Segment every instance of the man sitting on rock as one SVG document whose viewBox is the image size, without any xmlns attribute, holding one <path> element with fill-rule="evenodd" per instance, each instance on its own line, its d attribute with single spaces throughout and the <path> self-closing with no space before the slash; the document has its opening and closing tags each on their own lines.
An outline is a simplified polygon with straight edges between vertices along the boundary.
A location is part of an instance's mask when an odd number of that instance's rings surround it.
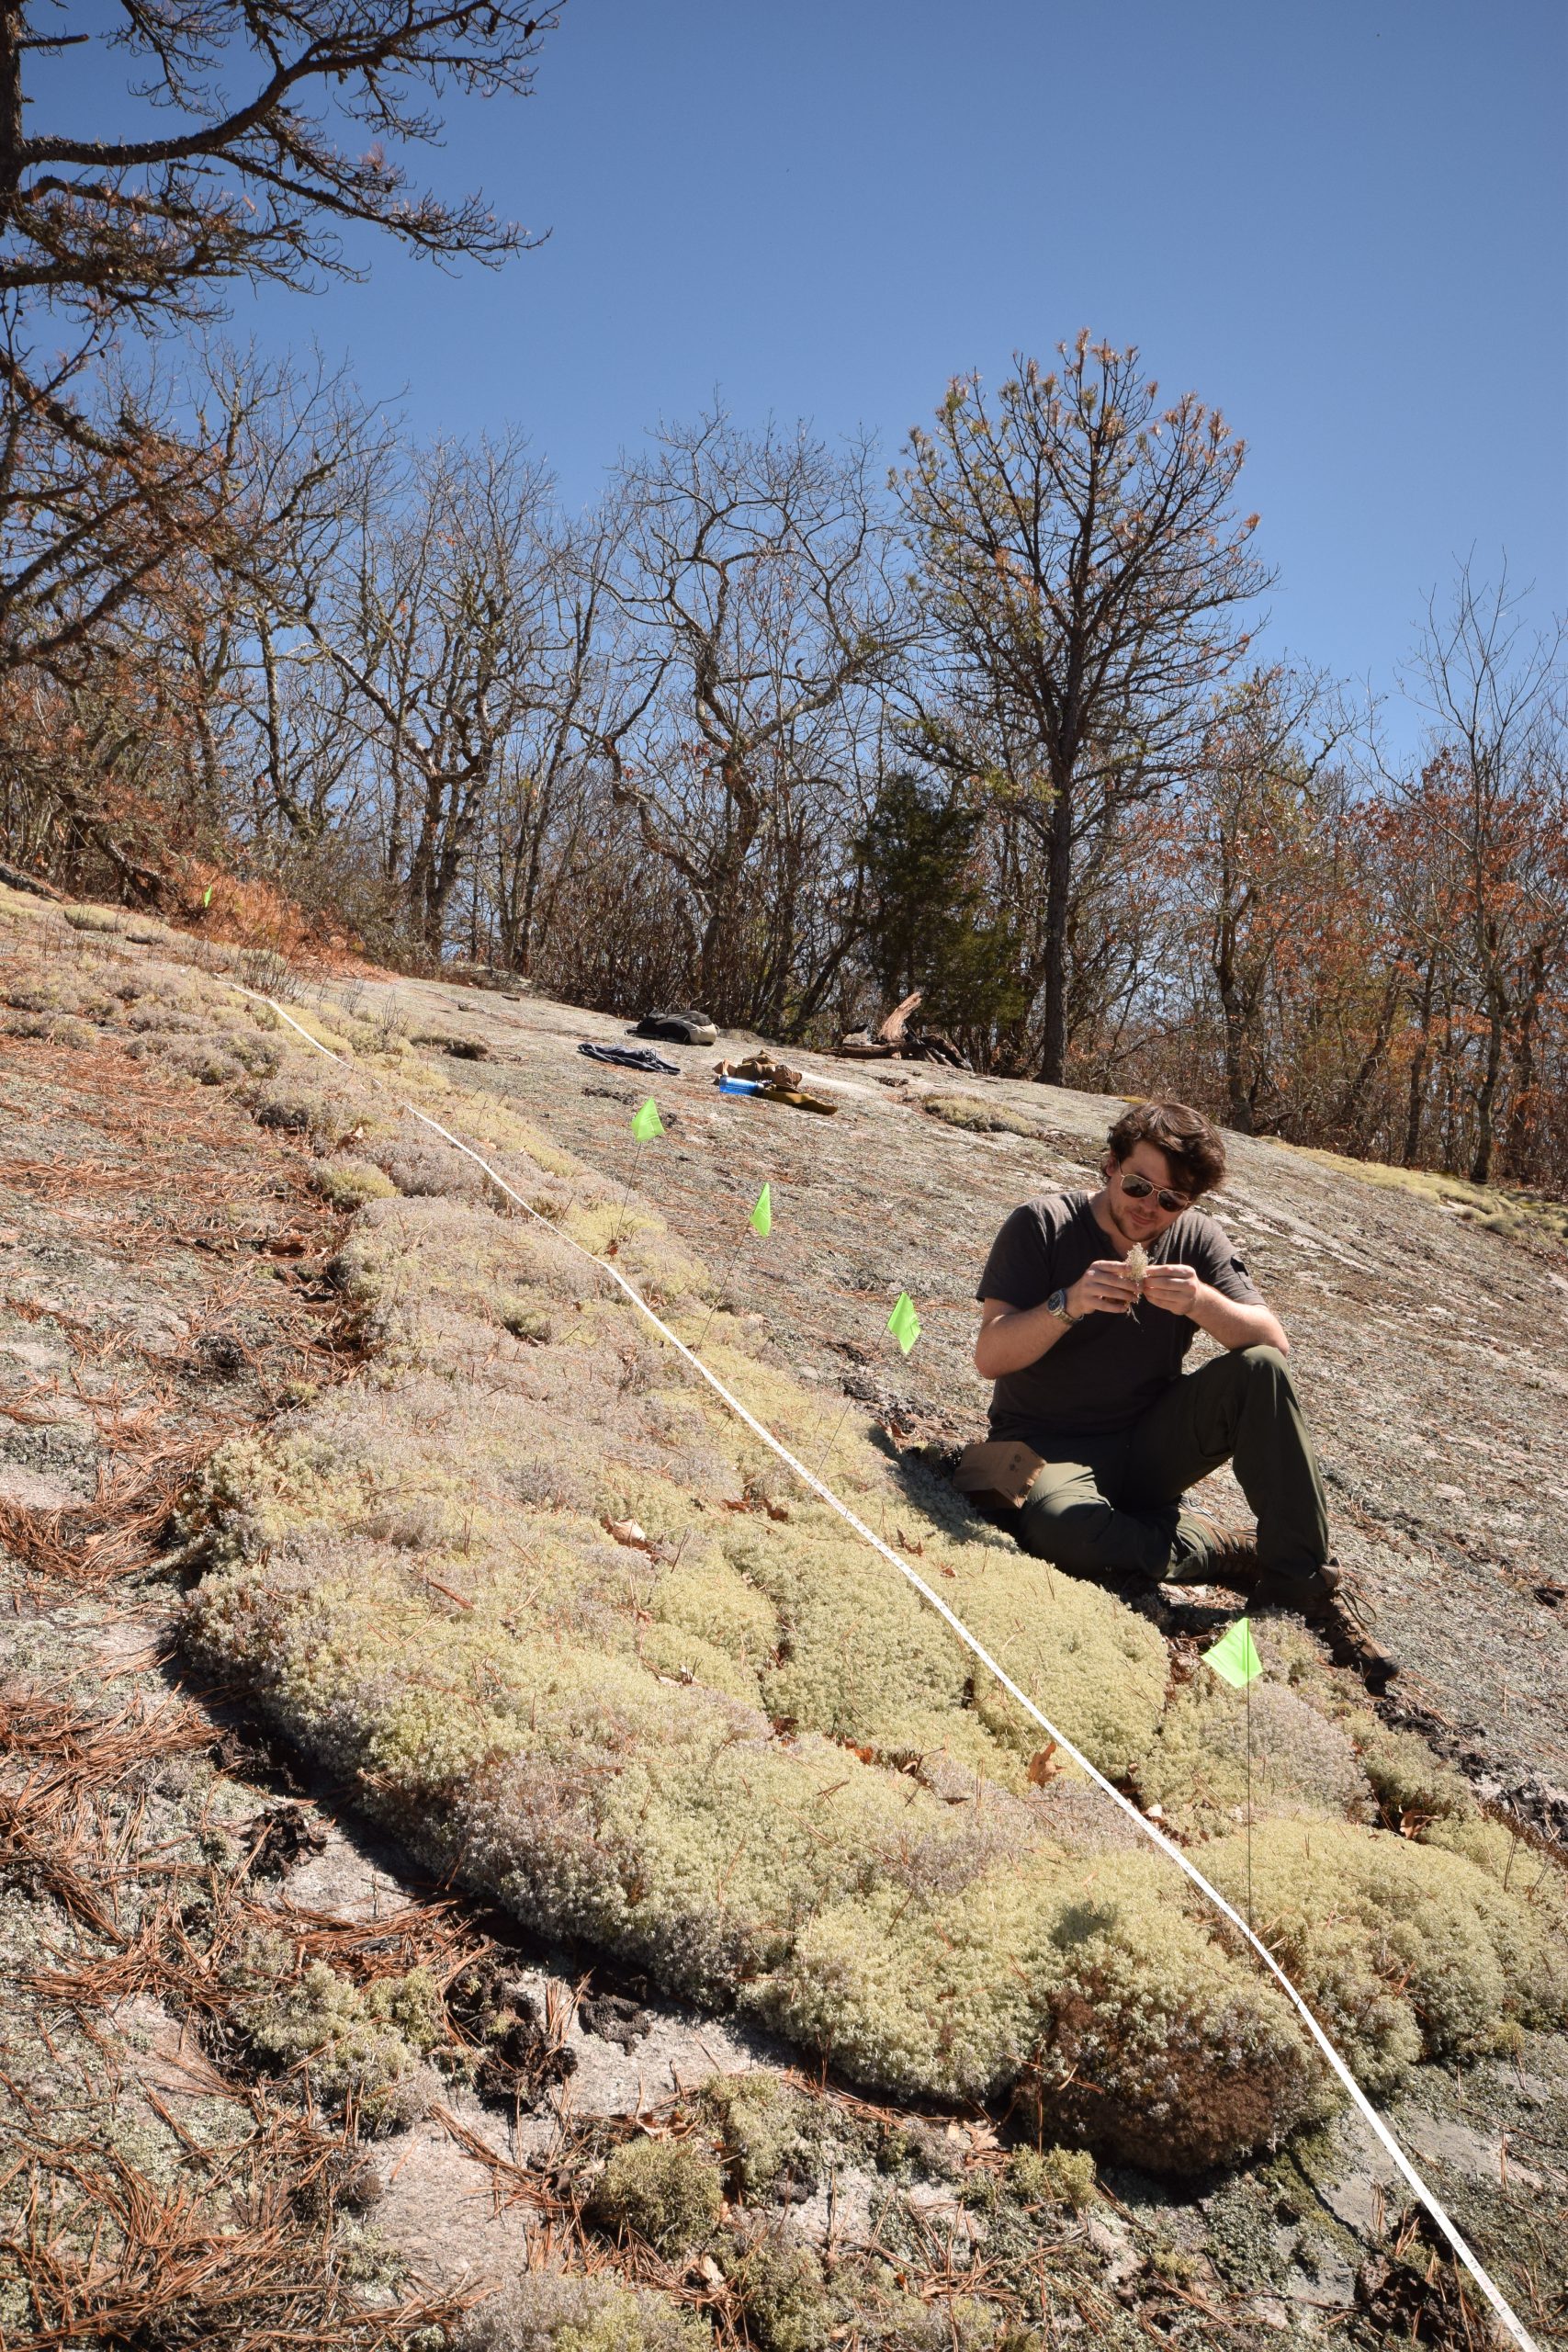
<svg viewBox="0 0 1568 2352">
<path fill-rule="evenodd" d="M 1127 1110 L 1111 1129 L 1100 1190 L 1041 1197 L 1012 1212 L 995 1238 L 978 1290 L 983 1312 L 975 1366 L 995 1384 L 990 1422 L 993 1440 L 1021 1440 L 1042 1462 L 1013 1523 L 1022 1548 L 1069 1573 L 1094 1579 L 1157 1615 L 1157 1585 L 1219 1583 L 1250 1593 L 1255 1605 L 1291 1608 L 1321 1628 L 1337 1662 L 1356 1665 L 1374 1690 L 1392 1679 L 1396 1663 L 1369 1637 L 1364 1610 L 1330 1556 L 1325 1498 L 1287 1363 L 1288 1340 L 1222 1227 L 1194 1204 L 1224 1179 L 1224 1141 L 1207 1119 L 1180 1102 L 1155 1100 Z M 1257 1539 L 1243 1539 L 1180 1503 L 1187 1489 L 1228 1460 L 1257 1520 Z M 1183 1377 L 1182 1363 L 1198 1329 L 1225 1351 Z"/>
</svg>

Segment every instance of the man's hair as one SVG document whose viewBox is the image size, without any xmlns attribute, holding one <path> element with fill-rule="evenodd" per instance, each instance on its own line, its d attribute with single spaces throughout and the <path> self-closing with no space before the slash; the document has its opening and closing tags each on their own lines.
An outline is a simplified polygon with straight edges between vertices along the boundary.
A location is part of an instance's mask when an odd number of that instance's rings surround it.
<svg viewBox="0 0 1568 2352">
<path fill-rule="evenodd" d="M 1139 1142 L 1147 1142 L 1163 1153 L 1169 1164 L 1174 1188 L 1186 1192 L 1193 1200 L 1223 1182 L 1226 1166 L 1223 1136 L 1200 1112 L 1173 1100 L 1148 1100 L 1130 1107 L 1114 1124 L 1108 1139 L 1111 1152 L 1119 1163 L 1125 1161 Z"/>
</svg>

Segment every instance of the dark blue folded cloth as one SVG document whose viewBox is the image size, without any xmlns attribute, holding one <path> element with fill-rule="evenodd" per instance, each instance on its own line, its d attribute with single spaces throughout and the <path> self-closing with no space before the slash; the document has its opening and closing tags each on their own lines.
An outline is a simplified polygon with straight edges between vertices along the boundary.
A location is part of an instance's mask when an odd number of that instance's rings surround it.
<svg viewBox="0 0 1568 2352">
<path fill-rule="evenodd" d="M 601 1044 L 583 1040 L 579 1046 L 579 1052 L 596 1060 L 623 1066 L 657 1074 L 680 1075 L 680 1067 L 650 1049 Z"/>
</svg>

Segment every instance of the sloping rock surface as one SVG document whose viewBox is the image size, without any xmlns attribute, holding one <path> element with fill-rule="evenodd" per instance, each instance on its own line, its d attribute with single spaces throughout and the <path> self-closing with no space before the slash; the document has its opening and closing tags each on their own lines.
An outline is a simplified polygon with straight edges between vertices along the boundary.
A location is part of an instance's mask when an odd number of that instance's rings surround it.
<svg viewBox="0 0 1568 2352">
<path fill-rule="evenodd" d="M 1393 1182 L 1274 1142 L 1231 1136 L 1226 1186 L 1209 1204 L 1235 1235 L 1257 1280 L 1283 1318 L 1336 1513 L 1337 1551 L 1375 1600 L 1384 1637 L 1404 1662 L 1399 1702 L 1486 1792 L 1557 1837 L 1568 1838 L 1568 1259 L 1545 1238 L 1505 1237 L 1469 1221 L 1431 1179 Z M 1037 1131 L 982 1133 L 926 1114 L 926 1103 L 953 1094 L 952 1075 L 900 1070 L 883 1080 L 827 1057 L 795 1054 L 810 1088 L 840 1104 L 832 1120 L 716 1092 L 714 1049 L 662 1047 L 682 1076 L 653 1080 L 593 1066 L 575 1051 L 580 1039 L 621 1042 L 625 1024 L 527 996 L 513 1000 L 400 980 L 362 989 L 367 1017 L 388 999 L 412 1028 L 451 1028 L 488 1045 L 489 1059 L 453 1065 L 463 1086 L 501 1094 L 573 1151 L 629 1179 L 694 1251 L 719 1266 L 739 1252 L 729 1290 L 756 1309 L 796 1371 L 925 1430 L 966 1437 L 982 1429 L 987 1393 L 972 1368 L 975 1283 L 991 1236 L 1010 1206 L 1037 1193 L 1092 1185 L 1118 1100 L 1015 1081 L 963 1079 L 963 1092 Z M 907 1361 L 883 1329 L 900 1289 L 916 1298 L 924 1336 Z M 670 1132 L 633 1159 L 628 1122 L 651 1086 Z M 765 1245 L 749 1238 L 745 1219 L 762 1181 L 773 1183 L 775 1226 Z"/>
</svg>

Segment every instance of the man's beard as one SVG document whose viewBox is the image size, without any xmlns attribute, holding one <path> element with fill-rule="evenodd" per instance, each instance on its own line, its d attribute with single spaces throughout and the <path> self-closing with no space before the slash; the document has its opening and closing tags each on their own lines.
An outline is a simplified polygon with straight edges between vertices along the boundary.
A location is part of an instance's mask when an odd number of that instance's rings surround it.
<svg viewBox="0 0 1568 2352">
<path fill-rule="evenodd" d="M 1111 1227 L 1117 1237 L 1130 1249 L 1143 1237 L 1129 1231 L 1119 1214 L 1113 1201 L 1107 1199 L 1107 1215 Z"/>
</svg>

